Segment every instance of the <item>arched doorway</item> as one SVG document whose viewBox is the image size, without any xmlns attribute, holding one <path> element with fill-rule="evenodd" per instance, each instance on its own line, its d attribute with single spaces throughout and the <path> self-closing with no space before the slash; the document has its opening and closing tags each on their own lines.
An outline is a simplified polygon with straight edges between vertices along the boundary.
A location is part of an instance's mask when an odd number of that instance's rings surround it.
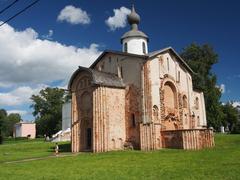
<svg viewBox="0 0 240 180">
<path fill-rule="evenodd" d="M 93 140 L 92 135 L 93 134 L 92 129 L 93 124 L 92 121 L 92 96 L 88 91 L 84 91 L 79 98 L 80 116 L 80 134 L 79 132 L 80 138 L 80 150 L 83 151 L 92 151 L 92 144 Z"/>
</svg>

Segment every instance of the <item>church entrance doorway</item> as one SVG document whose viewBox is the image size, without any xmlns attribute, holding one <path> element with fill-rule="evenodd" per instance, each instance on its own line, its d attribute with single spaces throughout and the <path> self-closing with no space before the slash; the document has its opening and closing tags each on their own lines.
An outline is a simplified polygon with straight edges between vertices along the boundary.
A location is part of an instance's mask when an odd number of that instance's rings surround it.
<svg viewBox="0 0 240 180">
<path fill-rule="evenodd" d="M 92 129 L 91 128 L 87 128 L 86 134 L 87 132 L 86 137 L 86 148 L 87 150 L 91 150 L 92 146 Z"/>
</svg>

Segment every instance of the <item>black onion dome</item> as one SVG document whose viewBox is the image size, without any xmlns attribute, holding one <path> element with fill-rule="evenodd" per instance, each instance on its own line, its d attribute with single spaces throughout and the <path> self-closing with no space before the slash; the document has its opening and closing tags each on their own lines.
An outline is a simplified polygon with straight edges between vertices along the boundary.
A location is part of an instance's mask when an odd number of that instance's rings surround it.
<svg viewBox="0 0 240 180">
<path fill-rule="evenodd" d="M 132 6 L 132 10 L 130 14 L 127 16 L 129 24 L 131 25 L 134 24 L 139 24 L 140 20 L 140 16 L 135 12 L 135 10 L 134 6 Z"/>
<path fill-rule="evenodd" d="M 125 33 L 121 38 L 121 43 L 124 41 L 122 40 L 130 37 L 138 37 L 145 38 L 148 42 L 149 40 L 148 36 L 144 33 L 142 31 L 138 30 L 138 25 L 140 22 L 140 17 L 136 12 L 134 6 L 132 6 L 132 8 L 131 13 L 126 17 L 128 18 L 128 22 L 131 26 L 131 30 Z"/>
</svg>

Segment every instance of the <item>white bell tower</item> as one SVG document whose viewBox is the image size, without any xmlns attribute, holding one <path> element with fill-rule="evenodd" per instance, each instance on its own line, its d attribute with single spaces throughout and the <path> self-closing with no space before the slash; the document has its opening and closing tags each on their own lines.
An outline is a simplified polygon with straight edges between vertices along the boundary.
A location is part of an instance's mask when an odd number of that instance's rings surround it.
<svg viewBox="0 0 240 180">
<path fill-rule="evenodd" d="M 132 6 L 132 10 L 130 14 L 128 16 L 128 22 L 131 26 L 131 30 L 127 32 L 121 37 L 122 49 L 123 52 L 135 54 L 144 55 L 148 53 L 148 40 L 149 40 L 147 35 L 141 31 L 138 30 L 138 25 L 140 21 L 140 17 L 135 11 L 134 6 Z"/>
</svg>

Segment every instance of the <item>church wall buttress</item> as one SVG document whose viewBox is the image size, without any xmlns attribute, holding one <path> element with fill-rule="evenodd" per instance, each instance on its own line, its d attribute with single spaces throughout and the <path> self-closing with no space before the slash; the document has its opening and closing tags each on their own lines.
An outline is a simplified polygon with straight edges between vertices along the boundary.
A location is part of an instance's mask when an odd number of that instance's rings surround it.
<svg viewBox="0 0 240 180">
<path fill-rule="evenodd" d="M 120 89 L 106 88 L 106 104 L 108 108 L 107 110 L 108 114 L 106 114 L 108 118 L 106 119 L 109 121 L 105 124 L 108 124 L 108 136 L 106 139 L 107 145 L 108 143 L 109 150 L 116 150 L 123 149 L 124 147 L 124 143 L 126 140 L 126 134 L 125 115 L 125 89 Z"/>
<path fill-rule="evenodd" d="M 161 148 L 160 126 L 159 122 L 154 122 L 153 108 L 152 99 L 152 87 L 151 70 L 150 61 L 149 61 L 144 64 L 143 69 L 143 85 L 144 91 L 143 96 L 144 100 L 144 104 L 145 113 L 144 111 L 143 121 L 140 125 L 141 149 L 144 150 L 150 150 L 157 149 Z"/>
<path fill-rule="evenodd" d="M 125 141 L 126 137 L 125 126 L 125 90 L 123 89 L 103 87 L 98 87 L 94 92 L 94 116 L 93 120 L 94 128 L 94 143 L 93 152 L 104 152 L 112 150 L 116 150 L 123 149 L 123 145 Z"/>
</svg>

